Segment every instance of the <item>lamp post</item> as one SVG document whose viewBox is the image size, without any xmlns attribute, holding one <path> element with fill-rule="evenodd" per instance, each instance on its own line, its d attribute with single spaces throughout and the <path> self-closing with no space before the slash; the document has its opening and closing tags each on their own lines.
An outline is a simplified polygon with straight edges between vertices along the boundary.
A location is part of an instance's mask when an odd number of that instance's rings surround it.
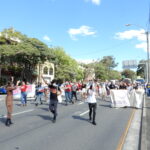
<svg viewBox="0 0 150 150">
<path fill-rule="evenodd" d="M 149 73 L 150 69 L 149 58 L 149 31 L 147 30 L 148 31 L 145 30 L 144 34 L 146 35 L 146 39 L 147 49 L 147 81 L 149 84 L 150 80 L 150 71 Z M 133 25 L 141 28 L 141 26 L 136 24 L 126 24 L 126 26 L 132 26 Z M 143 28 L 143 27 L 142 26 L 142 28 Z"/>
</svg>

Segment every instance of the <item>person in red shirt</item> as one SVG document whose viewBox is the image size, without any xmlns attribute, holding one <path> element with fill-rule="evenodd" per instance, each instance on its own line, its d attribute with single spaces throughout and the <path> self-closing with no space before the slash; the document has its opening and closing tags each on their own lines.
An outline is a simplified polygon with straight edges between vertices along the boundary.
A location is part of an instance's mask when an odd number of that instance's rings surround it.
<svg viewBox="0 0 150 150">
<path fill-rule="evenodd" d="M 22 106 L 26 106 L 27 104 L 27 86 L 25 82 L 26 81 L 22 81 L 22 83 L 20 87 L 21 93 L 21 102 Z"/>
<path fill-rule="evenodd" d="M 72 93 L 72 88 L 71 84 L 67 81 L 65 84 L 64 88 L 65 90 L 65 96 L 66 100 L 64 101 L 66 101 L 66 105 L 68 105 L 68 102 L 72 102 L 73 105 L 74 101 L 73 103 L 71 95 Z"/>
</svg>

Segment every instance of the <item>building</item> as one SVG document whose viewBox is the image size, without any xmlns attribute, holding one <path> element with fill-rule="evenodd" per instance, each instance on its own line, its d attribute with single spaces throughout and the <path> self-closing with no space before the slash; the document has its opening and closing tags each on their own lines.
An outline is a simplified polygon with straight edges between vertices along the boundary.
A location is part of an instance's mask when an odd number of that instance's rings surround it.
<svg viewBox="0 0 150 150">
<path fill-rule="evenodd" d="M 47 61 L 43 64 L 38 64 L 37 67 L 37 74 L 38 74 L 37 78 L 37 82 L 42 82 L 43 84 L 42 75 L 44 79 L 49 83 L 53 80 L 55 75 L 54 74 L 54 64 Z"/>
</svg>

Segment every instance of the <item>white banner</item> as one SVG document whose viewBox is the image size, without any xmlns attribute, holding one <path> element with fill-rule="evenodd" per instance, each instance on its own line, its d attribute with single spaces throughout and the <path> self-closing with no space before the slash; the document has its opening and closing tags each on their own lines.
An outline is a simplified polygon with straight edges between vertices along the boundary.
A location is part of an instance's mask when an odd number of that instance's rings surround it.
<svg viewBox="0 0 150 150">
<path fill-rule="evenodd" d="M 127 107 L 125 106 L 129 107 L 129 106 L 131 107 L 142 108 L 143 97 L 144 95 L 144 91 L 143 89 L 140 89 L 136 90 L 132 90 L 129 94 L 128 90 L 111 90 L 110 94 L 111 96 L 112 107 Z"/>
<path fill-rule="evenodd" d="M 128 106 L 129 108 L 130 104 L 129 99 L 129 95 L 127 90 L 111 90 L 110 93 L 111 97 L 112 107 L 123 107 Z"/>
</svg>

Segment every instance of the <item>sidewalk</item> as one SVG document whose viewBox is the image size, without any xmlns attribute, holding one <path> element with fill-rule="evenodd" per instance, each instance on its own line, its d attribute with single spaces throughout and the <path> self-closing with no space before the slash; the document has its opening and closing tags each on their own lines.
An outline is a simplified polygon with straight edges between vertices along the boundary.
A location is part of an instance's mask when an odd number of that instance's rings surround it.
<svg viewBox="0 0 150 150">
<path fill-rule="evenodd" d="M 142 121 L 141 132 L 141 143 L 140 150 L 150 150 L 150 97 L 145 97 L 145 101 L 143 107 Z"/>
<path fill-rule="evenodd" d="M 150 97 L 146 99 L 146 132 L 147 134 L 146 133 L 147 141 L 147 150 L 150 150 Z"/>
</svg>

